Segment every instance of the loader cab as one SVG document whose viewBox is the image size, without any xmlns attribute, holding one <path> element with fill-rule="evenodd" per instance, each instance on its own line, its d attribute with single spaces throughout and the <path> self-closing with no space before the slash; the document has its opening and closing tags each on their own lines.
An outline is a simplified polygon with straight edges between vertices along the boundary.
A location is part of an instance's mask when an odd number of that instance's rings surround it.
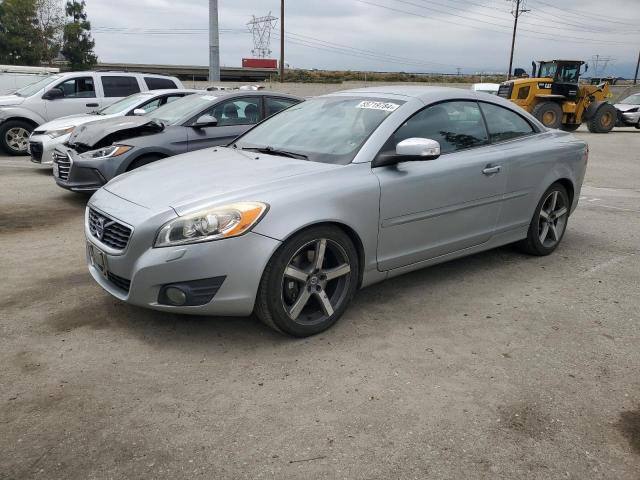
<svg viewBox="0 0 640 480">
<path fill-rule="evenodd" d="M 579 96 L 579 80 L 582 66 L 586 63 L 582 61 L 556 60 L 551 61 L 539 61 L 537 77 L 541 79 L 538 85 L 539 89 L 546 89 L 551 88 L 551 95 L 560 95 L 571 101 L 575 101 Z M 546 82 L 541 80 L 551 78 L 552 82 Z"/>
</svg>

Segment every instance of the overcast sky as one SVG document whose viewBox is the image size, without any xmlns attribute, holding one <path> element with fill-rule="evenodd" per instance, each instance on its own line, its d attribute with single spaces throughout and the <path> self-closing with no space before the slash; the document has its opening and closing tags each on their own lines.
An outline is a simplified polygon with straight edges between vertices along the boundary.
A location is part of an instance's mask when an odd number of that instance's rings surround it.
<svg viewBox="0 0 640 480">
<path fill-rule="evenodd" d="M 293 67 L 303 68 L 435 72 L 454 73 L 458 68 L 467 73 L 482 71 L 506 71 L 513 23 L 510 0 L 286 0 L 287 63 Z M 640 0 L 526 0 L 526 8 L 532 10 L 521 15 L 514 64 L 529 70 L 532 58 L 572 58 L 590 60 L 596 54 L 609 59 L 605 74 L 632 76 L 640 47 Z M 100 60 L 111 62 L 185 64 L 206 65 L 208 61 L 208 0 L 87 0 L 87 10 L 94 29 L 97 53 Z M 221 63 L 226 66 L 240 66 L 242 57 L 251 57 L 252 39 L 246 26 L 252 15 L 261 16 L 270 12 L 279 18 L 280 0 L 219 0 Z M 279 39 L 274 35 L 271 44 L 273 58 L 279 57 Z"/>
</svg>

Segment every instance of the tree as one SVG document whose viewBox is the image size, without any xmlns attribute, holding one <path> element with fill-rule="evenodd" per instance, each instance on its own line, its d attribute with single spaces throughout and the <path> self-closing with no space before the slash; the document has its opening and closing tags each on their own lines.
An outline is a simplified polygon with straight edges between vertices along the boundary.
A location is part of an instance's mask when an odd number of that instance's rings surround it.
<svg viewBox="0 0 640 480">
<path fill-rule="evenodd" d="M 89 69 L 97 63 L 97 57 L 93 51 L 95 43 L 91 36 L 91 25 L 87 18 L 85 10 L 86 1 L 68 0 L 65 9 L 66 15 L 72 19 L 64 27 L 63 44 L 62 53 L 68 61 L 72 70 L 78 70 Z"/>
<path fill-rule="evenodd" d="M 39 39 L 36 11 L 36 0 L 4 0 L 0 5 L 0 64 L 39 66 L 42 54 L 42 45 Z"/>
<path fill-rule="evenodd" d="M 38 34 L 41 47 L 42 62 L 51 65 L 53 61 L 61 50 L 62 44 L 62 39 L 65 22 L 65 11 L 61 0 L 35 0 L 35 4 Z"/>
</svg>

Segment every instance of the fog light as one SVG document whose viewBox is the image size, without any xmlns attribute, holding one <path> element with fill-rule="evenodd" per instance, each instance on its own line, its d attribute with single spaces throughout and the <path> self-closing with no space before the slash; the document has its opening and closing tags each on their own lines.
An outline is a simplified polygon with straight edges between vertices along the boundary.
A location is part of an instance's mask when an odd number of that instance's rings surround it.
<svg viewBox="0 0 640 480">
<path fill-rule="evenodd" d="M 187 299 L 186 293 L 182 290 L 176 287 L 167 287 L 165 291 L 166 298 L 173 304 L 179 306 L 185 304 Z"/>
</svg>

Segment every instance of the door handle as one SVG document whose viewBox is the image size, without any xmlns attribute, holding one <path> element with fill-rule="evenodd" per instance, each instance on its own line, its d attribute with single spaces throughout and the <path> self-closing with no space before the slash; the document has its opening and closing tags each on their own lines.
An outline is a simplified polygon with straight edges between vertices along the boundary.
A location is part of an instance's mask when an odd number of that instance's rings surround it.
<svg viewBox="0 0 640 480">
<path fill-rule="evenodd" d="M 499 173 L 501 170 L 501 166 L 497 166 L 487 165 L 481 172 L 485 175 L 491 175 Z"/>
<path fill-rule="evenodd" d="M 87 102 L 86 107 L 99 107 L 99 104 L 97 103 L 88 103 Z"/>
</svg>

